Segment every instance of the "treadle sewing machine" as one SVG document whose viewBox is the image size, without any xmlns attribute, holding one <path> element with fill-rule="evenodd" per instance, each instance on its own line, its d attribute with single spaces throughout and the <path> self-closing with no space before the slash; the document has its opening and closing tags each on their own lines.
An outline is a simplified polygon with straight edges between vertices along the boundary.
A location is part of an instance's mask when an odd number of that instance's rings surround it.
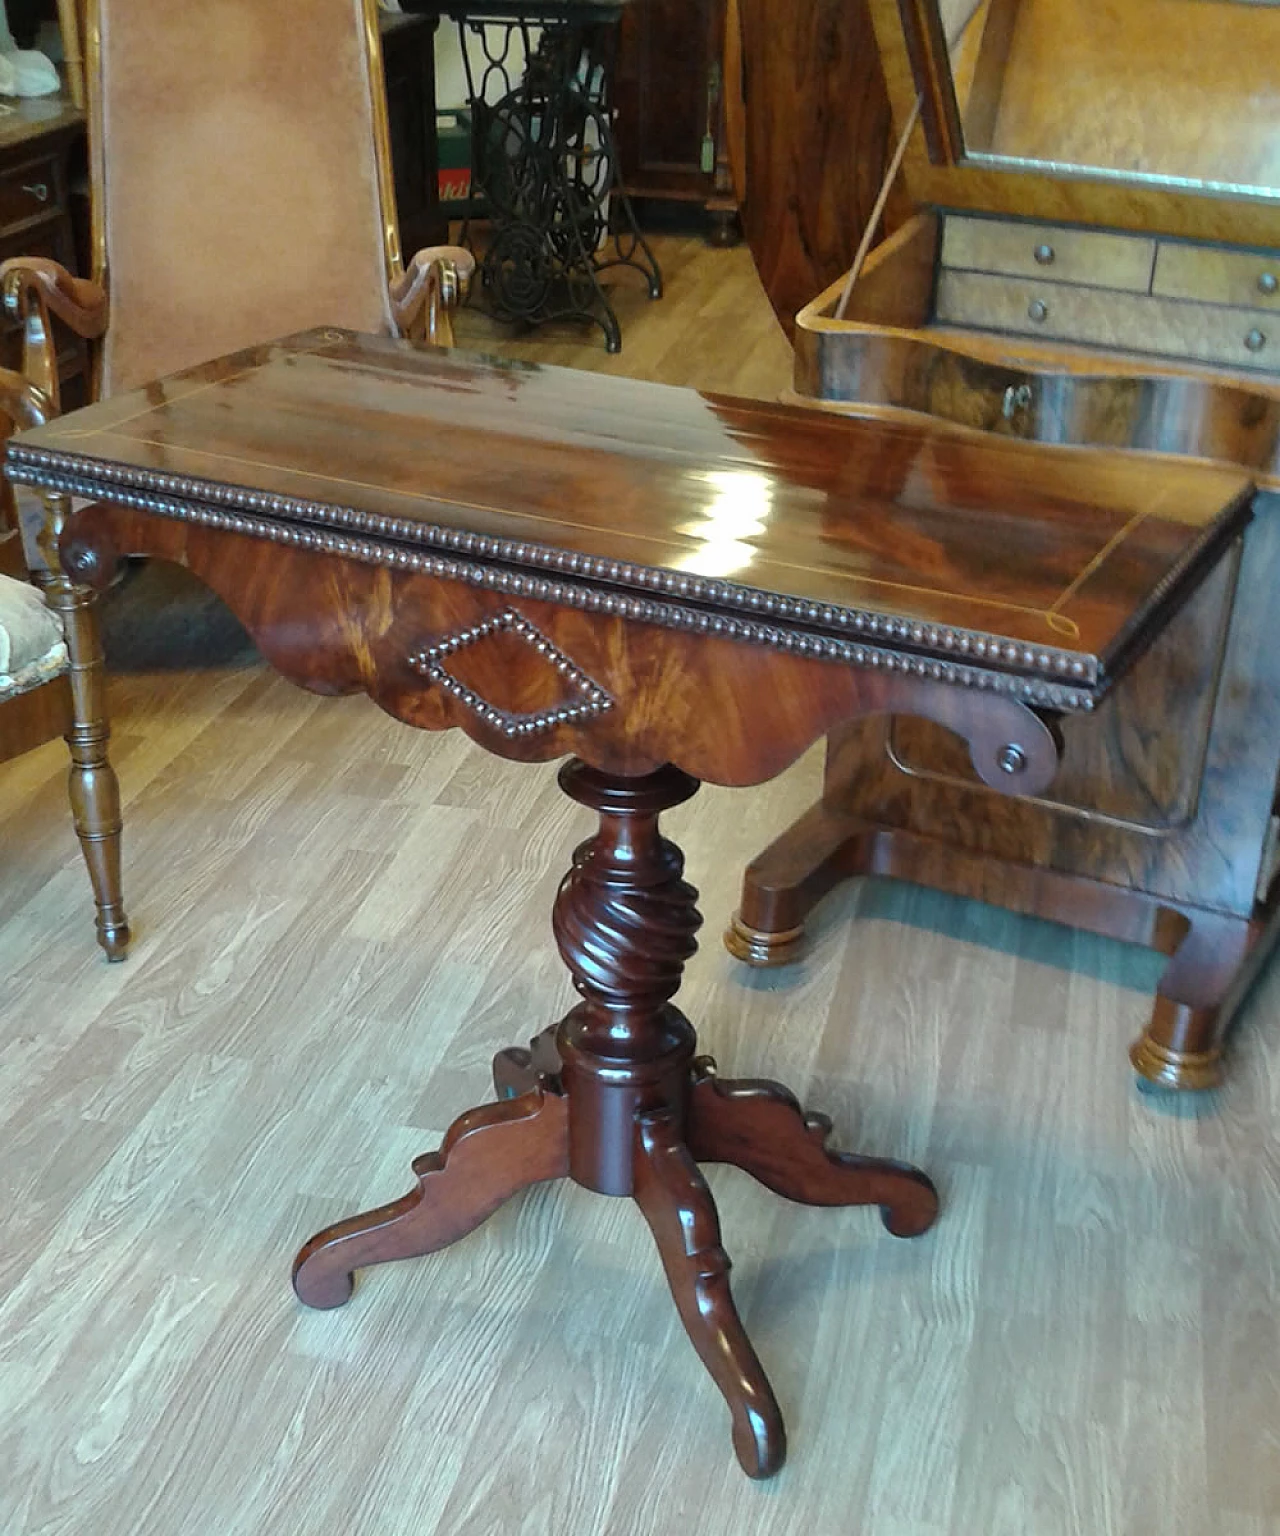
<svg viewBox="0 0 1280 1536">
<path fill-rule="evenodd" d="M 603 1194 L 635 1198 L 651 1228 L 684 1327 L 730 1407 L 737 1457 L 753 1477 L 775 1473 L 786 1451 L 781 1413 L 731 1297 L 715 1205 L 698 1162 L 736 1163 L 780 1195 L 819 1206 L 876 1204 L 897 1236 L 925 1231 L 938 1200 L 926 1175 L 901 1164 L 826 1150 L 828 1125 L 775 1083 L 718 1080 L 674 999 L 701 920 L 678 848 L 659 833 L 659 815 L 709 782 L 742 787 L 770 780 L 826 732 L 867 714 L 924 717 L 964 742 L 974 773 L 1006 801 L 1046 793 L 1060 761 L 1056 718 L 1093 710 L 1184 606 L 1189 613 L 1235 569 L 1251 486 L 1242 473 L 981 439 L 921 423 L 870 423 L 566 370 L 532 368 L 344 332 L 313 332 L 179 374 L 22 434 L 8 445 L 9 476 L 42 489 L 60 518 L 63 569 L 79 582 L 107 582 L 121 557 L 141 555 L 184 563 L 224 598 L 278 671 L 317 693 L 365 692 L 392 715 L 423 729 L 462 728 L 484 751 L 529 764 L 567 757 L 560 785 L 599 816 L 599 832 L 576 849 L 550 924 L 582 1001 L 532 1046 L 500 1052 L 493 1071 L 498 1097 L 455 1120 L 440 1149 L 415 1161 L 416 1186 L 400 1200 L 334 1224 L 304 1244 L 294 1269 L 297 1294 L 312 1307 L 344 1303 L 356 1268 L 431 1252 L 460 1239 L 527 1184 L 564 1177 Z"/>
<path fill-rule="evenodd" d="M 1231 0 L 867 0 L 896 122 L 900 165 L 916 214 L 797 316 L 795 395 L 829 411 L 915 421 L 930 418 L 998 437 L 1215 460 L 1247 469 L 1261 488 L 1249 536 L 1096 715 L 1062 720 L 1063 762 L 1051 793 L 1013 803 L 982 786 L 946 734 L 924 721 L 865 719 L 831 733 L 822 801 L 751 864 L 728 946 L 752 964 L 781 964 L 799 951 L 809 910 L 837 881 L 865 871 L 891 875 L 1164 950 L 1169 955 L 1148 1028 L 1130 1053 L 1141 1078 L 1173 1088 L 1202 1088 L 1217 1081 L 1227 1020 L 1277 932 L 1276 794 L 1280 751 L 1280 660 L 1272 616 L 1280 579 L 1280 6 Z"/>
</svg>

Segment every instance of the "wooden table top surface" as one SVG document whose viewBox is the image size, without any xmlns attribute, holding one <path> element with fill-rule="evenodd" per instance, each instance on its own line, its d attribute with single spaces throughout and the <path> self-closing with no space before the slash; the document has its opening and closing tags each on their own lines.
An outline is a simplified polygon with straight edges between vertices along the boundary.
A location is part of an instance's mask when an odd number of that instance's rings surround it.
<svg viewBox="0 0 1280 1536">
<path fill-rule="evenodd" d="M 174 498 L 279 520 L 299 521 L 537 570 L 587 575 L 631 590 L 791 623 L 916 652 L 1095 685 L 1108 681 L 1163 622 L 1247 521 L 1250 483 L 1240 472 L 1117 453 L 1043 446 L 895 422 L 847 417 L 339 332 L 318 330 L 214 362 L 26 432 L 9 444 L 11 477 L 113 500 Z"/>
</svg>

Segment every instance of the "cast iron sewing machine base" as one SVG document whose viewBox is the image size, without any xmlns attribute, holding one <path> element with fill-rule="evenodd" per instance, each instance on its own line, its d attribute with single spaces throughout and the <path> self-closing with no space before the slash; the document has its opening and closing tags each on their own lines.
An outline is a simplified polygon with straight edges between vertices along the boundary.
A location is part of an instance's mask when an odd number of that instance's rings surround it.
<svg viewBox="0 0 1280 1536">
<path fill-rule="evenodd" d="M 686 1332 L 730 1407 L 737 1458 L 750 1477 L 769 1477 L 785 1459 L 785 1429 L 776 1399 L 734 1305 L 715 1203 L 698 1162 L 731 1162 L 786 1198 L 813 1205 L 878 1205 L 890 1233 L 909 1237 L 926 1231 L 937 1216 L 937 1195 L 926 1175 L 904 1164 L 828 1151 L 829 1120 L 804 1113 L 788 1090 L 772 1082 L 720 1082 L 709 1059 L 696 1057 L 694 1028 L 671 1004 L 701 921 L 678 847 L 658 834 L 658 814 L 695 793 L 698 781 L 672 766 L 634 780 L 607 775 L 572 759 L 559 773 L 565 791 L 600 814 L 600 832 L 579 847 L 554 904 L 553 932 L 584 1002 L 532 1042 L 532 1050 L 504 1050 L 494 1061 L 495 1102 L 470 1110 L 452 1124 L 439 1150 L 414 1161 L 418 1187 L 397 1201 L 340 1222 L 307 1241 L 294 1264 L 294 1286 L 302 1302 L 321 1309 L 340 1305 L 351 1296 L 354 1268 L 427 1254 L 464 1237 L 521 1188 L 564 1176 L 600 1193 L 635 1198 L 649 1224 Z"/>
</svg>

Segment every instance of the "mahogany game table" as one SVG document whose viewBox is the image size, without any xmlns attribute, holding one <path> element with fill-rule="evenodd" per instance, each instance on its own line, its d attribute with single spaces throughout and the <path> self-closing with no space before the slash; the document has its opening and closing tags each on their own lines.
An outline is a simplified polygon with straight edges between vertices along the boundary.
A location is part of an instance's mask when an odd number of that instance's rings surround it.
<svg viewBox="0 0 1280 1536">
<path fill-rule="evenodd" d="M 460 1115 L 437 1150 L 415 1161 L 416 1187 L 400 1200 L 336 1223 L 305 1243 L 293 1269 L 297 1296 L 315 1308 L 344 1303 L 357 1268 L 427 1253 L 460 1239 L 524 1186 L 561 1177 L 638 1203 L 651 1227 L 684 1328 L 730 1407 L 736 1455 L 750 1476 L 772 1475 L 786 1454 L 782 1414 L 732 1301 L 716 1210 L 698 1163 L 733 1162 L 782 1196 L 815 1205 L 877 1205 L 891 1234 L 918 1235 L 934 1222 L 938 1199 L 926 1175 L 900 1163 L 828 1150 L 829 1125 L 773 1082 L 720 1080 L 673 1001 L 701 919 L 679 850 L 659 833 L 659 813 L 693 796 L 700 780 L 747 787 L 774 777 L 834 725 L 873 711 L 923 715 L 963 737 L 981 779 L 1011 794 L 1041 793 L 1058 765 L 1057 716 L 1094 708 L 1243 529 L 1250 484 L 1229 471 L 967 435 L 940 427 L 848 418 L 319 330 L 219 360 L 24 433 L 8 446 L 8 475 L 47 493 L 69 577 L 102 586 L 127 555 L 185 564 L 228 602 L 276 670 L 317 693 L 365 692 L 393 716 L 422 729 L 462 728 L 483 750 L 530 764 L 562 757 L 561 787 L 599 815 L 599 831 L 577 849 L 554 903 L 551 927 L 582 1000 L 555 1027 L 495 1060 L 496 1099 Z"/>
</svg>

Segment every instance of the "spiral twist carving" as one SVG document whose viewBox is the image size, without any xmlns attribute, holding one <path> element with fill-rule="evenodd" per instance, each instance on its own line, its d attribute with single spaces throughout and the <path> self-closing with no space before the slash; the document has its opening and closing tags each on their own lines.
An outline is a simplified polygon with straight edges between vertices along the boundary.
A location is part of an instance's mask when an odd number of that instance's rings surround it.
<svg viewBox="0 0 1280 1536">
<path fill-rule="evenodd" d="M 681 878 L 684 861 L 677 847 L 663 838 L 656 839 L 656 857 L 633 870 L 620 870 L 601 846 L 603 835 L 582 848 L 560 888 L 554 905 L 553 924 L 558 946 L 580 992 L 589 1000 L 613 1007 L 658 1008 L 678 991 L 684 965 L 697 948 L 695 935 L 701 925 L 696 889 Z"/>
</svg>

